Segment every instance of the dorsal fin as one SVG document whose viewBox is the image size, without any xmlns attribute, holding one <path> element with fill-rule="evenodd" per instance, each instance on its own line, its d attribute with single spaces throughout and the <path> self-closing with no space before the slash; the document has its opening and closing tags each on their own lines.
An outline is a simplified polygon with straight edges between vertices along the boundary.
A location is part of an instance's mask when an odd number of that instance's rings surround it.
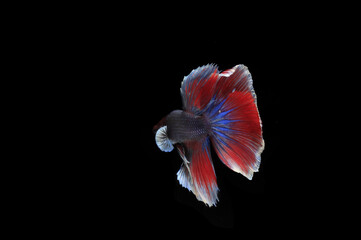
<svg viewBox="0 0 361 240">
<path fill-rule="evenodd" d="M 201 113 L 210 101 L 212 97 L 213 90 L 218 78 L 219 78 L 217 65 L 212 64 L 207 64 L 192 71 L 188 76 L 184 77 L 181 87 L 181 94 L 183 102 L 183 109 L 198 115 Z"/>
</svg>

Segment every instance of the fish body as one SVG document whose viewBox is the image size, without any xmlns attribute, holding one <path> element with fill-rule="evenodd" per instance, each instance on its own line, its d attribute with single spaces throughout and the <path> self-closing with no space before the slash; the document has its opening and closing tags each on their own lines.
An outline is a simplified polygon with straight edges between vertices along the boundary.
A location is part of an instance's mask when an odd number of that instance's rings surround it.
<svg viewBox="0 0 361 240">
<path fill-rule="evenodd" d="M 207 120 L 205 116 L 200 116 L 180 110 L 173 110 L 167 117 L 167 121 L 168 131 L 167 131 L 169 139 L 175 143 L 181 143 L 187 141 L 197 140 L 206 137 L 210 132 L 210 124 L 208 120 Z"/>
<path fill-rule="evenodd" d="M 181 87 L 181 93 L 183 105 L 183 110 L 174 110 L 160 121 L 154 128 L 156 144 L 162 151 L 169 152 L 176 148 L 183 161 L 180 169 L 177 174 L 177 178 L 181 185 L 194 193 L 198 200 L 202 201 L 209 206 L 215 206 L 218 200 L 218 189 L 215 172 L 210 153 L 210 145 L 212 145 L 221 161 L 228 167 L 234 171 L 240 173 L 251 180 L 254 172 L 258 171 L 261 160 L 261 154 L 264 148 L 264 141 L 262 135 L 262 124 L 257 107 L 256 95 L 254 90 L 252 77 L 246 66 L 239 65 L 220 73 L 216 65 L 208 64 L 192 71 L 188 76 L 184 77 Z"/>
</svg>

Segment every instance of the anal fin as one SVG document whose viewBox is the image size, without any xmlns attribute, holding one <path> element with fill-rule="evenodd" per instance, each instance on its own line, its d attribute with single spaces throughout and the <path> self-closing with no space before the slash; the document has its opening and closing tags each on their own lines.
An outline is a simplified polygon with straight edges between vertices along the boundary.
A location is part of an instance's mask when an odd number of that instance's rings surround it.
<svg viewBox="0 0 361 240">
<path fill-rule="evenodd" d="M 206 138 L 202 141 L 192 141 L 184 143 L 183 145 L 177 146 L 178 151 L 184 162 L 181 167 L 177 174 L 177 178 L 181 185 L 194 193 L 198 200 L 203 201 L 206 205 L 211 206 L 215 205 L 218 200 L 218 188 L 216 180 L 216 176 L 214 170 L 211 158 L 209 147 L 209 140 L 210 139 Z"/>
</svg>

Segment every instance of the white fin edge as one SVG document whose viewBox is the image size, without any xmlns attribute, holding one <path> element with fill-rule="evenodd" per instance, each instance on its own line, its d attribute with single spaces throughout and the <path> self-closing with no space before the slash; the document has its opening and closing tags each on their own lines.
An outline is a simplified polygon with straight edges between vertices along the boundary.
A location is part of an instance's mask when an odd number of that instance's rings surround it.
<svg viewBox="0 0 361 240">
<path fill-rule="evenodd" d="M 230 69 L 224 71 L 219 74 L 219 76 L 223 76 L 228 77 L 232 75 L 235 71 L 235 69 L 238 65 Z"/>
</svg>

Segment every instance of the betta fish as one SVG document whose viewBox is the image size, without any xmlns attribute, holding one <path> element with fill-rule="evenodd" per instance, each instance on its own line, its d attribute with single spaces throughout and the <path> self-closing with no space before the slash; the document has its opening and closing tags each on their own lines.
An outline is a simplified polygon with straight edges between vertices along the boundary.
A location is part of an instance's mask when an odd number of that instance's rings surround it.
<svg viewBox="0 0 361 240">
<path fill-rule="evenodd" d="M 210 145 L 212 145 L 219 158 L 227 167 L 251 180 L 254 172 L 258 172 L 261 160 L 261 154 L 264 148 L 264 142 L 262 134 L 262 123 L 259 115 L 252 77 L 247 67 L 243 65 L 237 65 L 231 69 L 220 72 L 215 64 L 208 64 L 192 71 L 189 75 L 184 77 L 180 90 L 182 99 L 183 110 L 174 110 L 162 119 L 153 129 L 157 146 L 164 152 L 169 152 L 176 148 L 182 160 L 182 164 L 177 174 L 177 179 L 182 186 L 193 192 L 197 199 L 209 206 L 215 206 L 218 200 L 218 189 L 215 172 L 210 153 Z"/>
</svg>

